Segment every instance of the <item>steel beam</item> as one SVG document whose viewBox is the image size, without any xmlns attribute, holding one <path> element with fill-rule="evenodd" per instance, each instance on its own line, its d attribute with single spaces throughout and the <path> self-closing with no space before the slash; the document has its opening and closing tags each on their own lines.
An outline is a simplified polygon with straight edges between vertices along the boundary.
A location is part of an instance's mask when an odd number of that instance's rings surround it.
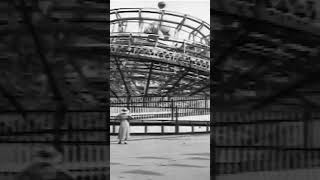
<svg viewBox="0 0 320 180">
<path fill-rule="evenodd" d="M 153 64 L 155 63 L 151 62 L 151 65 L 150 65 L 148 77 L 145 89 L 144 96 L 145 98 L 148 94 L 148 91 L 149 87 L 152 74 Z"/>
<path fill-rule="evenodd" d="M 131 97 L 131 94 L 127 84 L 125 80 L 125 78 L 120 66 L 120 61 L 119 63 L 118 57 L 114 57 L 115 63 L 116 65 L 121 78 L 126 90 L 126 92 L 129 97 Z"/>
<path fill-rule="evenodd" d="M 0 91 L 3 96 L 9 100 L 9 101 L 22 116 L 26 121 L 26 119 L 27 115 L 23 107 L 10 92 L 6 90 L 2 84 L 0 82 Z"/>
<path fill-rule="evenodd" d="M 208 88 L 210 88 L 210 84 L 208 84 L 203 87 L 189 94 L 191 95 L 188 96 L 192 96 L 197 94 L 203 91 Z"/>
<path fill-rule="evenodd" d="M 260 102 L 255 104 L 255 105 L 251 107 L 254 109 L 259 109 L 265 107 L 270 104 L 274 102 L 276 100 L 282 97 L 290 95 L 294 92 L 299 88 L 301 88 L 309 84 L 315 83 L 315 82 L 319 80 L 318 77 L 320 76 L 320 72 L 316 71 L 315 72 L 311 72 L 302 78 L 299 79 L 287 86 L 288 87 L 283 88 L 276 92 L 271 94 L 271 95 L 260 100 Z"/>
<path fill-rule="evenodd" d="M 16 5 L 14 1 L 12 2 L 17 9 L 21 12 L 24 22 L 29 30 L 30 32 L 36 47 L 36 50 L 44 67 L 44 71 L 46 74 L 48 78 L 49 84 L 50 85 L 54 95 L 54 101 L 56 101 L 56 111 L 54 125 L 55 132 L 54 137 L 54 144 L 58 146 L 59 146 L 59 142 L 61 138 L 61 133 L 60 135 L 59 130 L 63 123 L 65 117 L 65 113 L 67 109 L 67 106 L 64 100 L 62 93 L 57 85 L 57 80 L 54 76 L 53 72 L 44 53 L 44 49 L 36 32 L 35 28 L 32 23 L 32 17 L 28 14 L 25 1 L 23 0 L 18 1 L 20 2 L 21 6 Z"/>
<path fill-rule="evenodd" d="M 219 56 L 214 58 L 214 66 L 212 67 L 216 68 L 226 60 L 231 54 L 231 52 L 234 52 L 237 48 L 243 44 L 244 44 L 248 37 L 249 33 L 249 31 L 247 30 L 241 31 L 240 29 L 240 31 L 236 38 L 230 42 L 230 44 Z"/>
<path fill-rule="evenodd" d="M 166 96 L 171 92 L 173 92 L 171 91 L 175 89 L 175 88 L 184 77 L 190 72 L 190 68 L 187 68 L 183 74 L 179 77 L 177 81 L 175 81 L 172 87 L 166 92 L 165 96 Z"/>
</svg>

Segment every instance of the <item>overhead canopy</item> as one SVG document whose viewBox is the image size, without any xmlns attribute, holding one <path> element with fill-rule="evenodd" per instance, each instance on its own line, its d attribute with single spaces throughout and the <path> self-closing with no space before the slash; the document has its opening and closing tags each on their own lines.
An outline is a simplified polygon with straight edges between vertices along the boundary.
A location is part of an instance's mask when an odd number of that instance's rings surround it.
<svg viewBox="0 0 320 180">
<path fill-rule="evenodd" d="M 227 109 L 252 109 L 267 108 L 275 110 L 286 109 L 306 109 L 319 108 L 319 86 L 317 85 L 320 67 L 319 62 L 320 27 L 318 23 L 318 17 L 299 16 L 292 12 L 282 12 L 274 6 L 268 6 L 261 1 L 242 1 L 226 0 L 224 1 L 216 0 L 213 5 L 212 17 L 214 36 L 214 61 L 212 70 L 215 75 L 212 84 L 216 108 Z M 282 19 L 290 16 L 290 21 L 282 21 Z M 248 10 L 248 13 L 243 13 L 244 8 Z M 276 15 L 271 13 L 276 11 Z"/>
<path fill-rule="evenodd" d="M 78 109 L 88 108 L 97 109 L 105 106 L 107 85 L 106 66 L 107 66 L 106 55 L 106 34 L 108 27 L 106 20 L 106 6 L 105 2 L 100 1 L 59 1 L 44 0 L 40 1 L 17 1 L 1 2 L 0 7 L 0 13 L 1 20 L 0 33 L 7 36 L 1 36 L 0 48 L 1 68 L 2 77 L 0 80 L 0 105 L 2 111 L 25 111 L 54 110 L 58 107 L 66 109 Z"/>
</svg>

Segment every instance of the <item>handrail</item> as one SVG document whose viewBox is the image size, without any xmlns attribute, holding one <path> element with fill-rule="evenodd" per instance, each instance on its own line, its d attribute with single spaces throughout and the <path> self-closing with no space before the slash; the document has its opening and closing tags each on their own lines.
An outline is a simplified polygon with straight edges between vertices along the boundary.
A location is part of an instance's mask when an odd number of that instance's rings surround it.
<svg viewBox="0 0 320 180">
<path fill-rule="evenodd" d="M 181 27 L 185 27 L 186 28 L 191 30 L 189 31 L 184 30 L 189 36 L 189 37 L 185 39 L 191 38 L 191 36 L 199 38 L 201 40 L 194 40 L 194 42 L 197 42 L 202 43 L 202 41 L 205 41 L 205 44 L 208 45 L 210 44 L 210 36 L 209 38 L 210 30 L 210 25 L 204 21 L 201 20 L 188 15 L 185 15 L 173 12 L 155 9 L 149 9 L 131 8 L 127 8 L 121 9 L 123 8 L 120 9 L 114 9 L 110 11 L 110 15 L 112 18 L 112 15 L 116 15 L 116 17 L 110 19 L 110 24 L 112 24 L 116 22 L 126 23 L 136 21 L 136 23 L 139 23 L 139 27 L 140 29 L 141 22 L 145 20 L 148 21 L 159 21 L 161 25 L 159 26 L 164 27 L 165 27 L 176 30 L 175 31 L 175 33 L 182 31 Z M 152 13 L 159 14 L 159 18 L 149 17 L 141 17 L 141 13 Z M 162 19 L 164 18 L 160 18 L 160 15 L 165 15 L 173 17 L 177 17 L 182 18 L 179 20 L 168 20 L 168 18 Z M 175 26 L 170 27 L 172 26 L 163 25 L 162 22 L 170 23 L 171 24 L 175 24 Z M 120 17 L 122 16 L 120 15 L 125 13 L 130 13 L 130 16 Z M 131 13 L 137 13 L 137 16 L 132 16 Z M 187 20 L 190 21 L 189 23 L 184 22 Z M 192 25 L 190 24 L 191 21 Z M 142 22 L 145 23 L 147 22 Z"/>
<path fill-rule="evenodd" d="M 156 13 L 160 14 L 165 13 L 165 14 L 179 17 L 187 17 L 185 18 L 193 21 L 199 23 L 199 24 L 204 23 L 205 26 L 209 29 L 210 29 L 210 25 L 206 22 L 200 19 L 193 16 L 176 12 L 165 10 L 161 10 L 154 8 L 119 8 L 115 9 L 111 9 L 110 11 L 110 15 L 117 13 L 130 12 L 145 12 Z"/>
<path fill-rule="evenodd" d="M 110 39 L 114 38 L 123 37 L 128 37 L 137 38 L 135 37 L 147 38 L 151 35 L 156 37 L 163 41 L 168 41 L 178 43 L 186 43 L 193 46 L 200 47 L 207 49 L 209 52 L 210 50 L 210 45 L 203 44 L 195 42 L 194 42 L 187 40 L 183 40 L 167 36 L 163 35 L 164 36 L 149 34 L 138 32 L 125 32 L 123 33 L 111 33 L 110 35 Z"/>
<path fill-rule="evenodd" d="M 309 19 L 301 17 L 295 17 L 291 11 L 292 7 L 287 7 L 290 12 L 283 12 L 274 7 L 270 7 L 266 4 L 262 3 L 262 1 L 258 1 L 250 3 L 238 0 L 217 0 L 213 2 L 213 10 L 215 15 L 219 14 L 228 15 L 234 15 L 243 19 L 248 20 L 253 20 L 259 22 L 259 21 L 265 24 L 270 24 L 275 25 L 279 27 L 288 29 L 292 29 L 305 32 L 305 33 L 309 33 L 315 36 L 320 36 L 320 25 L 319 18 L 314 20 Z M 295 4 L 288 3 L 287 6 L 292 6 Z M 296 3 L 302 3 L 297 1 L 293 1 Z"/>
</svg>

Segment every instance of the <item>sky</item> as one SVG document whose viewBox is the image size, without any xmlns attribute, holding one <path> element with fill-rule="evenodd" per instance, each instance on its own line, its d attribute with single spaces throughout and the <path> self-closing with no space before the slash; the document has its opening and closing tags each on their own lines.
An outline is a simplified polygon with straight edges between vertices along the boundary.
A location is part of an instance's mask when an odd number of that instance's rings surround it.
<svg viewBox="0 0 320 180">
<path fill-rule="evenodd" d="M 210 24 L 210 0 L 165 0 L 166 6 L 165 10 L 179 12 L 177 13 L 187 14 L 203 20 Z M 158 8 L 157 4 L 161 1 L 159 0 L 110 0 L 110 5 L 111 9 L 120 8 Z"/>
</svg>

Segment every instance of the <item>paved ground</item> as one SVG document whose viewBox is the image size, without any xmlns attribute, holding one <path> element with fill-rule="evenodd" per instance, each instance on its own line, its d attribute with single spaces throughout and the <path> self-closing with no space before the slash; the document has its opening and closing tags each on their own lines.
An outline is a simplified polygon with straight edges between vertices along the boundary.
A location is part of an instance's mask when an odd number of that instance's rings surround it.
<svg viewBox="0 0 320 180">
<path fill-rule="evenodd" d="M 110 171 L 110 180 L 162 180 L 166 179 L 171 180 L 210 180 L 210 143 L 209 145 L 210 135 L 191 135 L 183 136 L 139 136 L 131 137 L 131 141 L 129 141 L 127 145 L 122 144 L 122 145 L 117 144 L 116 137 L 111 137 L 110 156 Z"/>
</svg>

